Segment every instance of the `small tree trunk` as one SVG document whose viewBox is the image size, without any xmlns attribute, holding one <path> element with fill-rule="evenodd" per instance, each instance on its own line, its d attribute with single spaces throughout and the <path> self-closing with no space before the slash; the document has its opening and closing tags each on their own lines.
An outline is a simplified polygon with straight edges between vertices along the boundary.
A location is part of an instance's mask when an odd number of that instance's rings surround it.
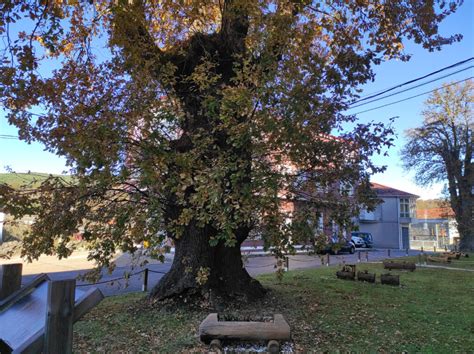
<svg viewBox="0 0 474 354">
<path fill-rule="evenodd" d="M 243 266 L 240 248 L 241 242 L 232 247 L 227 247 L 221 242 L 214 247 L 209 244 L 209 236 L 213 231 L 209 228 L 200 229 L 189 225 L 187 232 L 175 241 L 175 256 L 170 270 L 151 291 L 150 297 L 160 300 L 175 297 L 202 296 L 211 292 L 215 295 L 226 297 L 239 298 L 251 300 L 263 297 L 266 291 L 259 282 L 251 277 Z"/>
</svg>

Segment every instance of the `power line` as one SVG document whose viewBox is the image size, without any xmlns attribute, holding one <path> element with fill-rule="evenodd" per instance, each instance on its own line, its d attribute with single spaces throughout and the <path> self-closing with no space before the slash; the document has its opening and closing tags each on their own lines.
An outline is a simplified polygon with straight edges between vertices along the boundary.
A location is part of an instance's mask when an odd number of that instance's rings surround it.
<svg viewBox="0 0 474 354">
<path fill-rule="evenodd" d="M 452 73 L 448 74 L 442 76 L 428 81 L 408 88 L 403 90 L 392 93 L 388 95 L 383 96 L 370 101 L 359 104 L 355 106 L 350 107 L 350 110 L 351 109 L 365 105 L 390 97 L 403 93 L 428 84 L 445 78 L 473 68 L 474 68 L 474 64 L 470 66 L 459 70 Z"/>
<path fill-rule="evenodd" d="M 452 68 L 462 65 L 470 61 L 474 60 L 474 56 L 469 58 L 450 65 L 442 68 L 438 70 L 434 71 L 422 76 L 405 82 L 389 88 L 382 91 L 381 92 L 372 94 L 364 98 L 359 99 L 352 102 L 349 104 L 351 105 L 364 101 L 377 97 L 386 93 L 415 82 L 421 80 L 439 73 Z"/>
<path fill-rule="evenodd" d="M 422 93 L 417 95 L 411 96 L 407 98 L 389 103 L 369 109 L 352 114 L 350 115 L 356 115 L 364 113 L 378 109 L 392 105 L 412 99 L 417 97 L 431 93 L 435 91 L 437 91 L 445 87 L 449 87 L 454 85 L 460 83 L 467 81 L 473 78 L 474 78 L 474 76 L 472 76 L 467 78 L 435 89 L 428 91 Z"/>
<path fill-rule="evenodd" d="M 20 139 L 16 136 L 12 135 L 0 134 L 0 139 Z"/>
</svg>

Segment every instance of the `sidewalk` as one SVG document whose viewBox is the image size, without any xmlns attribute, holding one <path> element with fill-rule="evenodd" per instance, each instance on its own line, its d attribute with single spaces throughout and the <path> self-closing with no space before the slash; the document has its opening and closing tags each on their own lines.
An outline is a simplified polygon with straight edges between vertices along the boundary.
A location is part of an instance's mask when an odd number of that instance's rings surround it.
<svg viewBox="0 0 474 354">
<path fill-rule="evenodd" d="M 61 260 L 56 257 L 58 256 L 50 256 L 44 255 L 31 263 L 26 262 L 23 258 L 17 257 L 7 260 L 0 260 L 0 265 L 3 264 L 22 263 L 23 267 L 22 274 L 26 275 L 44 273 L 60 272 L 91 269 L 94 267 L 94 262 L 87 260 L 88 251 L 79 251 L 74 253 L 69 257 Z"/>
</svg>

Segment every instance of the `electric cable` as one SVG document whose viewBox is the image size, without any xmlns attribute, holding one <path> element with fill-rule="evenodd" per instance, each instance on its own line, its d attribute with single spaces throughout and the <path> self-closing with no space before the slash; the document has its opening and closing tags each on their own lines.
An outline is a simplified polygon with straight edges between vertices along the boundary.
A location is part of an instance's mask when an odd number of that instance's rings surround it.
<svg viewBox="0 0 474 354">
<path fill-rule="evenodd" d="M 408 88 L 403 90 L 392 93 L 363 103 L 353 106 L 352 106 L 348 109 L 351 109 L 365 105 L 390 97 L 418 88 L 433 82 L 437 81 L 470 69 L 474 67 L 474 65 L 472 65 L 468 67 L 457 71 L 428 81 Z"/>
<path fill-rule="evenodd" d="M 409 97 L 404 99 L 392 102 L 379 106 L 369 109 L 352 114 L 350 115 L 356 115 L 364 113 L 382 108 L 399 103 L 418 97 L 424 95 L 437 91 L 445 87 L 449 87 L 454 85 L 460 83 L 467 81 L 473 78 L 474 78 L 474 76 L 472 76 L 467 78 L 441 87 L 412 96 Z"/>
<path fill-rule="evenodd" d="M 450 65 L 422 76 L 405 82 L 383 90 L 381 92 L 372 94 L 366 97 L 361 98 L 350 103 L 352 105 L 364 101 L 374 98 L 396 89 L 402 87 L 431 76 L 450 69 L 464 64 L 470 61 L 474 60 L 474 56 Z"/>
</svg>

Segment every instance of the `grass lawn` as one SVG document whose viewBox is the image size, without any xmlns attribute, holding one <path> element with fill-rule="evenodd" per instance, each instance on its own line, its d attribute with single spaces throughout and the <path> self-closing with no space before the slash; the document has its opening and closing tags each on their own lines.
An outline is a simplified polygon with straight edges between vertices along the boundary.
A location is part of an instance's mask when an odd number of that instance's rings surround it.
<svg viewBox="0 0 474 354">
<path fill-rule="evenodd" d="M 271 291 L 262 302 L 229 307 L 220 312 L 242 315 L 282 313 L 290 324 L 296 350 L 376 352 L 434 352 L 445 353 L 474 351 L 474 272 L 433 269 L 418 269 L 414 272 L 391 272 L 401 274 L 402 287 L 395 287 L 340 280 L 335 277 L 336 266 L 309 270 L 288 272 L 281 283 L 271 274 L 260 276 L 259 280 Z M 204 308 L 174 309 L 170 306 L 159 307 L 145 303 L 143 293 L 108 298 L 75 325 L 74 350 L 78 352 L 114 352 L 118 351 L 135 352 L 165 352 L 204 351 L 208 348 L 200 343 L 197 334 L 199 323 L 211 310 Z M 381 273 L 385 272 L 379 264 L 363 264 L 358 268 L 377 272 L 377 282 Z"/>
</svg>

